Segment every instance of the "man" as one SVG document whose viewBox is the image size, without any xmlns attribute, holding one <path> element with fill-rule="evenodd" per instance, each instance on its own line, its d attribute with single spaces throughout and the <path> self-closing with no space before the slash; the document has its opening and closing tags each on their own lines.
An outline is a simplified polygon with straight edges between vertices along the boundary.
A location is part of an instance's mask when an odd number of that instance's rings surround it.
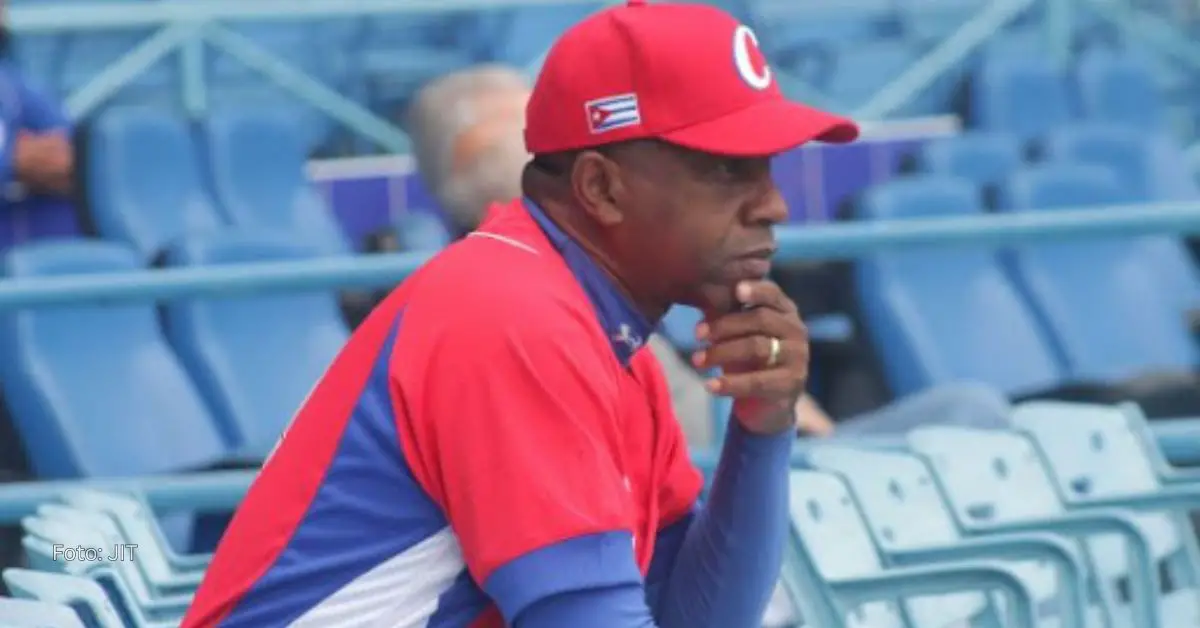
<svg viewBox="0 0 1200 628">
<path fill-rule="evenodd" d="M 413 149 L 419 174 L 451 223 L 451 228 L 459 237 L 477 228 L 488 205 L 520 195 L 521 170 L 530 157 L 522 141 L 523 110 L 531 94 L 525 76 L 503 65 L 484 65 L 450 74 L 428 85 L 417 94 L 404 122 L 413 140 Z M 810 396 L 804 396 L 796 406 L 797 429 L 803 435 L 816 437 L 902 434 L 919 425 L 932 423 L 993 428 L 1006 427 L 1010 406 L 1003 394 L 991 387 L 974 383 L 945 384 L 910 396 L 873 411 L 846 417 L 836 423 Z M 690 446 L 709 447 L 716 441 L 710 396 L 702 379 L 665 338 L 654 333 L 647 343 L 660 362 L 667 379 L 675 410 Z"/>
<path fill-rule="evenodd" d="M 807 379 L 808 346 L 804 327 L 792 303 L 766 278 L 774 245 L 772 230 L 788 213 L 769 171 L 770 156 L 812 140 L 851 141 L 858 133 L 851 122 L 784 100 L 748 29 L 716 7 L 636 2 L 599 12 L 564 33 L 549 53 L 527 106 L 525 144 L 534 159 L 523 169 L 524 198 L 495 208 L 477 231 L 442 252 L 406 281 L 366 319 L 311 394 L 243 501 L 212 561 L 183 626 L 448 626 L 540 628 L 732 628 L 757 625 L 779 574 L 787 523 L 787 469 L 794 439 L 793 407 Z M 642 346 L 656 319 L 678 301 L 708 313 L 696 334 L 708 344 L 695 360 L 724 374 L 705 383 L 712 392 L 735 399 L 726 445 L 706 503 L 698 504 L 701 478 L 689 461 L 658 364 Z"/>
<path fill-rule="evenodd" d="M 530 156 L 525 147 L 522 132 L 524 113 L 531 91 L 525 76 L 506 66 L 488 64 L 452 73 L 430 83 L 418 93 L 406 117 L 405 125 L 413 142 L 413 151 L 419 174 L 446 217 L 454 237 L 462 237 L 478 228 L 488 206 L 521 196 L 521 173 Z M 688 443 L 707 445 L 714 441 L 711 414 L 711 397 L 702 379 L 662 335 L 652 334 L 646 344 L 658 360 L 666 377 L 676 416 L 680 418 Z"/>
</svg>

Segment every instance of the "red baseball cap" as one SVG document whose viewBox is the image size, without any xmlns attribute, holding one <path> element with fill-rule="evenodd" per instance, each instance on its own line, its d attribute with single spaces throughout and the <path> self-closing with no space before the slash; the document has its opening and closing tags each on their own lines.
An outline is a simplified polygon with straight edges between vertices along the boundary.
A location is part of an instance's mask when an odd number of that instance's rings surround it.
<svg viewBox="0 0 1200 628">
<path fill-rule="evenodd" d="M 722 10 L 707 5 L 672 3 L 647 4 L 644 0 L 633 1 L 595 13 L 563 33 L 548 52 L 526 108 L 525 144 L 531 155 L 580 149 L 634 139 L 655 138 L 695 150 L 729 156 L 764 156 L 779 153 L 813 140 L 834 143 L 850 142 L 858 136 L 858 126 L 850 120 L 785 99 L 760 50 L 755 32 Z"/>
</svg>

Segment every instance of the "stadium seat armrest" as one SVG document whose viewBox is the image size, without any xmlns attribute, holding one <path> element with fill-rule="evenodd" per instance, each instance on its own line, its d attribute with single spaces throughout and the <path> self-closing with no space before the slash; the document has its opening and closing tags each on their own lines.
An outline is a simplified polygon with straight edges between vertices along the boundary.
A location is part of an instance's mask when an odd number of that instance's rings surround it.
<svg viewBox="0 0 1200 628">
<path fill-rule="evenodd" d="M 852 608 L 870 601 L 892 600 L 897 598 L 985 590 L 998 590 L 1008 598 L 1008 614 L 1014 628 L 1033 628 L 1036 624 L 1034 596 L 1017 574 L 1003 564 L 987 562 L 963 562 L 888 569 L 881 573 L 857 578 L 836 580 L 829 583 L 832 590 L 846 608 Z"/>
<path fill-rule="evenodd" d="M 1114 508 L 1138 511 L 1171 511 L 1182 512 L 1200 509 L 1200 484 L 1174 484 L 1165 487 L 1156 492 L 1117 497 L 1110 497 L 1087 499 L 1072 505 L 1088 508 L 1090 513 L 1091 508 Z"/>
<path fill-rule="evenodd" d="M 1137 524 L 1132 512 L 1113 509 L 1089 510 L 1082 512 L 1066 513 L 1058 517 L 992 524 L 977 524 L 970 527 L 971 533 L 1018 533 L 1041 532 L 1078 538 L 1102 534 L 1116 534 L 1122 537 L 1128 549 L 1131 588 L 1134 611 L 1143 620 L 1136 625 L 1161 626 L 1158 602 L 1159 580 L 1149 541 Z"/>
<path fill-rule="evenodd" d="M 202 579 L 204 570 L 210 565 L 213 555 L 212 553 L 199 553 L 195 554 L 173 554 L 168 557 L 169 562 L 174 569 L 179 572 L 189 574 L 197 574 L 194 576 L 188 576 L 197 580 Z"/>
<path fill-rule="evenodd" d="M 1070 539 L 1048 533 L 1025 533 L 1021 534 L 970 537 L 950 545 L 892 551 L 888 551 L 889 556 L 900 565 L 911 565 L 950 561 L 988 561 L 1023 560 L 1044 561 L 1054 566 L 1058 573 L 1058 589 L 1063 611 L 1061 624 L 1064 628 L 1085 627 L 1087 590 L 1086 571 L 1076 545 Z"/>
<path fill-rule="evenodd" d="M 1186 468 L 1178 465 L 1194 465 L 1200 463 L 1200 417 L 1195 418 L 1177 418 L 1156 423 L 1151 427 L 1155 442 L 1170 464 L 1160 471 L 1163 480 L 1170 483 L 1191 482 L 1200 483 L 1200 468 Z"/>
</svg>

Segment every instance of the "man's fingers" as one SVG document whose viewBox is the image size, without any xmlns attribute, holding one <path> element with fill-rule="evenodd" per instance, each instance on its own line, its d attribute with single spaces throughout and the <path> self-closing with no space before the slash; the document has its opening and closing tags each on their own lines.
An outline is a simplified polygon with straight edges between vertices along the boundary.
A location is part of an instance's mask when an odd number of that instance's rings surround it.
<svg viewBox="0 0 1200 628">
<path fill-rule="evenodd" d="M 722 316 L 710 322 L 701 322 L 697 329 L 697 337 L 702 341 L 714 344 L 746 336 L 755 335 L 772 336 L 782 338 L 807 338 L 807 332 L 803 324 L 797 316 L 784 314 L 774 309 L 763 306 Z"/>
<path fill-rule="evenodd" d="M 755 281 L 747 280 L 739 283 L 735 288 L 735 294 L 737 301 L 745 307 L 768 307 L 786 313 L 795 313 L 797 308 L 776 283 L 768 280 L 759 280 Z"/>
<path fill-rule="evenodd" d="M 716 344 L 695 353 L 693 357 L 693 363 L 697 368 L 704 369 L 719 367 L 727 371 L 759 370 L 807 360 L 807 347 L 802 343 L 780 340 L 772 341 L 772 337 L 764 335 L 752 335 Z M 777 356 L 771 356 L 775 342 L 778 342 Z"/>
<path fill-rule="evenodd" d="M 783 368 L 770 369 L 772 370 L 733 374 L 724 374 L 708 381 L 708 388 L 714 394 L 736 398 L 781 399 L 792 399 L 802 391 L 802 387 L 798 387 L 795 374 L 791 369 Z"/>
</svg>

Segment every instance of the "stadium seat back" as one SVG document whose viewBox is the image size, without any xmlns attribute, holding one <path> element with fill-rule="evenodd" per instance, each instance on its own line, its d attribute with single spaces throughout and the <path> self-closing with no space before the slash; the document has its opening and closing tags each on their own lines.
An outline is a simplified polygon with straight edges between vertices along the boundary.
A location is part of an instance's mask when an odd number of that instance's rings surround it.
<svg viewBox="0 0 1200 628">
<path fill-rule="evenodd" d="M 985 382 L 1008 392 L 1033 390 L 1057 383 L 1063 373 L 1035 318 L 992 252 L 964 247 L 935 248 L 882 253 L 865 258 L 856 266 L 857 286 L 866 324 L 881 354 L 889 383 L 896 394 L 907 394 L 940 382 L 970 380 Z M 964 180 L 939 176 L 926 176 L 898 180 L 874 187 L 865 195 L 862 207 L 865 217 L 876 219 L 977 215 L 981 210 L 976 189 Z M 993 333 L 997 329 L 1006 329 L 1006 334 Z"/>
<path fill-rule="evenodd" d="M 77 614 L 69 607 L 53 603 L 22 599 L 0 598 L 0 628 L 86 628 Z"/>
<path fill-rule="evenodd" d="M 1152 437 L 1146 433 L 1145 418 L 1133 404 L 1109 406 L 1049 401 L 1019 403 L 1013 410 L 1013 424 L 1034 439 L 1048 463 L 1050 474 L 1067 503 L 1084 504 L 1091 500 L 1143 496 L 1157 492 L 1163 487 L 1156 472 Z M 1184 549 L 1182 555 L 1191 557 L 1182 564 L 1195 574 L 1198 556 L 1193 525 L 1182 512 L 1147 512 L 1134 514 L 1139 527 L 1148 538 L 1155 558 L 1164 558 Z M 1113 554 L 1123 556 L 1123 548 L 1114 548 Z M 1116 540 L 1105 541 L 1116 546 Z"/>
<path fill-rule="evenodd" d="M 225 452 L 208 410 L 163 337 L 153 307 L 147 304 L 122 305 L 114 304 L 23 310 L 0 316 L 0 345 L 7 354 L 0 362 L 0 380 L 16 426 L 35 469 L 41 477 L 132 476 L 201 467 L 218 460 Z M 113 243 L 80 241 L 35 243 L 11 250 L 5 259 L 6 276 L 21 279 L 95 273 L 139 273 L 140 263 L 133 251 Z"/>
<path fill-rule="evenodd" d="M 1083 54 L 1078 65 L 1077 78 L 1084 115 L 1092 119 L 1119 124 L 1127 127 L 1144 131 L 1161 131 L 1167 123 L 1165 105 L 1150 69 L 1136 55 L 1103 47 L 1094 47 Z"/>
<path fill-rule="evenodd" d="M 1200 361 L 1200 350 L 1187 328 L 1177 295 L 1170 290 L 1187 279 L 1165 277 L 1161 261 L 1148 253 L 1145 240 L 1120 237 L 1031 244 L 1014 248 L 1008 261 L 1012 274 L 1054 337 L 1065 364 L 1077 378 L 1107 381 L 1133 376 L 1150 368 L 1193 369 Z M 1132 195 L 1107 168 L 1072 162 L 1058 162 L 1030 168 L 1014 175 L 1000 193 L 1001 207 L 1011 211 L 1040 211 L 1132 202 Z"/>
<path fill-rule="evenodd" d="M 1003 133 L 971 132 L 956 136 L 928 142 L 922 148 L 919 154 L 922 169 L 928 172 L 962 178 L 978 185 L 997 185 L 1021 166 L 1023 158 L 1020 144 L 1014 135 Z"/>
<path fill-rule="evenodd" d="M 250 107 L 241 108 L 226 107 L 211 114 L 204 125 L 204 144 L 212 186 L 229 222 L 241 228 L 284 233 L 301 240 L 323 253 L 341 254 L 351 252 L 348 239 L 323 199 L 307 179 L 305 164 L 307 158 L 304 135 L 292 117 L 279 115 L 271 109 Z"/>
<path fill-rule="evenodd" d="M 75 608 L 83 608 L 95 623 L 89 628 L 127 628 L 125 623 L 108 595 L 98 583 L 91 579 L 69 575 L 14 568 L 3 571 L 3 579 L 10 593 L 15 597 L 33 600 Z"/>
<path fill-rule="evenodd" d="M 195 144 L 183 120 L 164 108 L 128 106 L 110 109 L 102 114 L 93 126 L 88 143 L 87 176 L 92 218 L 100 235 L 132 244 L 144 261 L 149 261 L 165 247 L 184 235 L 212 231 L 223 223 L 203 181 Z"/>
<path fill-rule="evenodd" d="M 1047 56 L 993 49 L 987 53 L 970 83 L 971 115 L 976 126 L 989 131 L 1006 131 L 1014 134 L 1023 140 L 1030 140 L 1070 121 L 1075 115 L 1075 107 L 1066 76 Z"/>
<path fill-rule="evenodd" d="M 123 536 L 139 546 L 141 551 L 163 556 L 174 573 L 201 573 L 211 559 L 211 554 L 176 554 L 163 528 L 163 523 L 142 499 L 127 494 L 89 490 L 73 490 L 63 494 L 64 502 L 82 510 L 102 513 L 111 518 L 120 529 Z"/>
<path fill-rule="evenodd" d="M 1058 129 L 1047 136 L 1045 146 L 1048 156 L 1055 160 L 1079 161 L 1108 167 L 1128 188 L 1137 201 L 1174 201 L 1193 200 L 1200 196 L 1200 189 L 1192 175 L 1182 150 L 1168 134 L 1114 124 L 1086 123 L 1072 125 Z"/>
<path fill-rule="evenodd" d="M 209 401 L 230 444 L 264 455 L 278 438 L 288 421 L 349 337 L 349 332 L 339 312 L 335 296 L 327 291 L 212 299 L 175 300 L 166 306 L 168 337 Z M 310 248 L 289 241 L 285 236 L 269 237 L 246 233 L 230 233 L 220 236 L 192 239 L 170 250 L 166 258 L 169 265 L 193 267 L 257 262 L 311 259 L 317 254 Z"/>
<path fill-rule="evenodd" d="M 1062 494 L 1068 498 L 1083 499 L 1101 497 L 1122 497 L 1151 493 L 1159 489 L 1159 481 L 1138 425 L 1131 421 L 1122 407 L 1049 401 L 1035 401 L 1014 405 L 1012 417 L 1013 424 L 1031 435 L 1053 465 L 1054 477 Z"/>
<path fill-rule="evenodd" d="M 870 451 L 841 446 L 819 446 L 808 451 L 808 459 L 816 468 L 838 474 L 848 483 L 864 515 L 875 542 L 884 553 L 952 545 L 962 537 L 929 471 L 920 460 L 911 456 L 892 452 Z M 947 614 L 968 617 L 981 613 L 986 600 L 976 592 L 912 599 L 906 607 L 916 626 L 940 625 Z M 1050 599 L 1054 596 L 1056 575 L 1053 568 L 1031 565 L 1026 570 L 1037 577 L 1040 598 Z"/>
<path fill-rule="evenodd" d="M 916 429 L 908 434 L 908 442 L 914 451 L 925 456 L 946 494 L 957 519 L 967 526 L 1045 518 L 1062 512 L 1062 503 L 1036 449 L 1027 437 L 1015 433 L 951 426 L 931 426 Z"/>
<path fill-rule="evenodd" d="M 790 474 L 789 506 L 791 523 L 806 556 L 821 578 L 827 581 L 873 575 L 883 571 L 884 567 L 855 501 L 844 483 L 835 476 L 823 473 L 793 470 Z M 901 628 L 906 626 L 901 610 L 892 602 L 873 602 L 854 609 L 843 609 L 847 628 Z M 797 601 L 802 606 L 806 603 L 815 603 L 807 595 Z M 802 607 L 801 614 L 808 615 Z"/>
</svg>

